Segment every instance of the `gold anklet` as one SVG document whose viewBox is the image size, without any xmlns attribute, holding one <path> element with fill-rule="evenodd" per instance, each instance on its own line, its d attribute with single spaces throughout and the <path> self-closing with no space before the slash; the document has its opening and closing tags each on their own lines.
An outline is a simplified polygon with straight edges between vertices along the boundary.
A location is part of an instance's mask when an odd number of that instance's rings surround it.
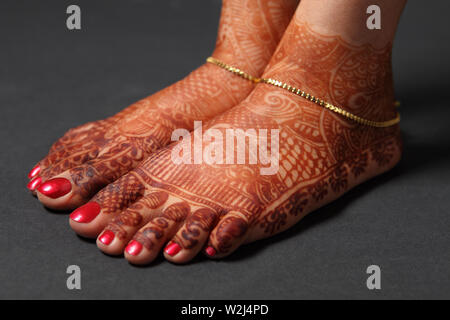
<svg viewBox="0 0 450 320">
<path fill-rule="evenodd" d="M 230 72 L 255 83 L 264 83 L 278 87 L 286 90 L 325 108 L 331 111 L 341 115 L 360 124 L 379 128 L 392 126 L 400 122 L 400 115 L 398 112 L 395 118 L 385 121 L 374 121 L 363 118 L 349 112 L 339 107 L 333 105 L 308 93 L 286 83 L 270 78 L 263 78 L 255 77 L 237 68 L 223 62 L 212 57 L 208 57 L 206 61 L 216 65 Z M 398 101 L 394 103 L 398 106 Z"/>
<path fill-rule="evenodd" d="M 251 75 L 237 68 L 227 64 L 223 62 L 212 57 L 209 57 L 205 60 L 208 62 L 216 65 L 228 71 L 245 79 L 253 82 L 256 83 L 260 82 L 260 78 L 251 76 Z"/>
</svg>

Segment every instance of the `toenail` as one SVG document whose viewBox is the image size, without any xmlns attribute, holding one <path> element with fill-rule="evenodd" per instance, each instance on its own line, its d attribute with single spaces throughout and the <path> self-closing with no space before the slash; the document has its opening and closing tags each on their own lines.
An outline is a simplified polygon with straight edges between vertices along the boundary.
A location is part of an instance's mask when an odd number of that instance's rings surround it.
<svg viewBox="0 0 450 320">
<path fill-rule="evenodd" d="M 102 233 L 103 234 L 99 237 L 99 241 L 103 243 L 105 245 L 109 245 L 113 240 L 115 236 L 115 235 L 112 231 L 108 230 L 107 230 Z"/>
<path fill-rule="evenodd" d="M 99 204 L 95 202 L 90 202 L 80 207 L 70 214 L 70 218 L 74 221 L 80 223 L 88 223 L 92 221 L 99 214 L 101 210 L 101 208 Z"/>
<path fill-rule="evenodd" d="M 63 196 L 70 192 L 72 188 L 70 181 L 64 178 L 55 178 L 50 180 L 49 180 L 43 184 L 38 187 L 38 191 L 42 194 L 53 199 L 55 199 Z"/>
<path fill-rule="evenodd" d="M 181 249 L 181 248 L 177 243 L 173 242 L 169 244 L 168 244 L 164 250 L 168 255 L 173 256 L 177 254 Z"/>
<path fill-rule="evenodd" d="M 30 191 L 34 191 L 41 183 L 42 182 L 42 178 L 40 177 L 38 177 L 30 181 L 27 185 L 27 187 Z"/>
<path fill-rule="evenodd" d="M 28 177 L 30 179 L 34 178 L 38 173 L 39 175 L 40 170 L 40 166 L 38 165 L 37 165 L 29 172 Z"/>
<path fill-rule="evenodd" d="M 213 247 L 209 246 L 205 249 L 206 254 L 212 257 L 215 256 L 216 252 L 216 251 Z"/>
<path fill-rule="evenodd" d="M 138 255 L 141 251 L 143 246 L 142 245 L 142 244 L 135 240 L 132 240 L 127 246 L 125 250 L 126 250 L 127 253 L 134 256 Z"/>
</svg>

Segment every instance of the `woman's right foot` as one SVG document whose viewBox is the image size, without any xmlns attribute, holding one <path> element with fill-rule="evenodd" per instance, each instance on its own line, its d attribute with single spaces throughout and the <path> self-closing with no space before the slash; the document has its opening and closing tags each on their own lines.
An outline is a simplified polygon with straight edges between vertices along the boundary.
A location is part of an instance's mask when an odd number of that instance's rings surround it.
<svg viewBox="0 0 450 320">
<path fill-rule="evenodd" d="M 73 209 L 85 203 L 99 190 L 128 172 L 135 167 L 151 153 L 171 142 L 172 132 L 179 127 L 192 131 L 194 120 L 205 121 L 231 108 L 245 98 L 253 88 L 252 83 L 211 64 L 205 64 L 177 83 L 132 105 L 118 114 L 106 120 L 89 123 L 69 131 L 51 147 L 49 154 L 30 172 L 28 188 L 37 194 L 40 201 L 49 208 L 60 210 Z M 284 32 L 295 10 L 298 1 L 294 0 L 271 1 L 265 0 L 224 0 L 216 46 L 213 56 L 231 65 L 236 66 L 258 77 L 263 71 Z"/>
</svg>

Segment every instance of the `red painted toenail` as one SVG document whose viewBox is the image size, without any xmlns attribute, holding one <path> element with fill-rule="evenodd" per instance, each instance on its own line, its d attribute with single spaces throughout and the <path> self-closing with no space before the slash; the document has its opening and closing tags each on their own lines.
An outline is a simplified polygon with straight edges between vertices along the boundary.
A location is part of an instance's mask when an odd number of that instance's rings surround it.
<svg viewBox="0 0 450 320">
<path fill-rule="evenodd" d="M 207 255 L 211 256 L 215 256 L 216 252 L 216 251 L 213 247 L 209 246 L 205 249 L 205 251 L 207 254 Z"/>
<path fill-rule="evenodd" d="M 34 177 L 40 173 L 40 167 L 41 166 L 37 165 L 29 172 L 28 177 L 30 179 L 34 178 Z"/>
<path fill-rule="evenodd" d="M 95 202 L 90 202 L 80 207 L 70 214 L 70 218 L 74 221 L 81 223 L 88 223 L 92 221 L 99 214 L 101 210 L 101 208 L 99 204 Z"/>
<path fill-rule="evenodd" d="M 136 256 L 137 255 L 141 252 L 143 246 L 142 245 L 142 244 L 135 240 L 133 240 L 127 245 L 126 249 L 125 249 L 128 254 Z"/>
<path fill-rule="evenodd" d="M 55 178 L 50 180 L 39 186 L 37 190 L 42 194 L 53 199 L 55 199 L 63 196 L 70 192 L 72 188 L 70 181 L 64 178 Z"/>
<path fill-rule="evenodd" d="M 115 235 L 112 231 L 108 230 L 104 231 L 103 234 L 99 237 L 99 241 L 106 245 L 109 245 L 113 240 L 115 236 Z"/>
<path fill-rule="evenodd" d="M 30 191 L 34 191 L 41 183 L 42 182 L 42 178 L 40 177 L 38 177 L 30 181 L 27 185 L 27 187 Z"/>
<path fill-rule="evenodd" d="M 181 249 L 181 248 L 177 243 L 171 242 L 173 243 L 168 244 L 164 250 L 168 255 L 173 256 L 177 254 Z"/>
</svg>

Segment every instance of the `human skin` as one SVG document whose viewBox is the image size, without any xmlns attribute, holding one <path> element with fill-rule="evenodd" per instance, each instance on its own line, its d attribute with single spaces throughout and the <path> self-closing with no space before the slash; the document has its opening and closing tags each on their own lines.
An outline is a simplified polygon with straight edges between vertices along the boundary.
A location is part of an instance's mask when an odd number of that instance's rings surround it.
<svg viewBox="0 0 450 320">
<path fill-rule="evenodd" d="M 401 139 L 399 125 L 383 128 L 377 128 L 361 125 L 280 88 L 260 83 L 243 102 L 209 122 L 206 128 L 214 128 L 223 132 L 227 128 L 280 130 L 279 170 L 273 175 L 260 175 L 261 164 L 176 164 L 171 161 L 171 152 L 178 144 L 173 144 L 154 153 L 136 168 L 101 191 L 85 206 L 80 208 L 71 215 L 70 224 L 74 231 L 85 237 L 97 237 L 98 248 L 108 254 L 123 254 L 132 264 L 147 264 L 154 260 L 163 249 L 166 260 L 184 264 L 202 251 L 211 258 L 221 258 L 230 254 L 243 244 L 272 236 L 291 227 L 307 214 L 334 200 L 357 185 L 392 168 L 401 158 Z M 404 2 L 352 0 L 328 1 L 302 0 L 263 76 L 283 81 L 323 99 L 361 117 L 376 121 L 385 121 L 395 117 L 394 96 L 391 61 L 392 42 Z M 372 34 L 365 27 L 366 15 L 362 14 L 370 4 L 380 5 L 382 12 L 391 11 L 383 20 L 383 27 Z M 217 142 L 203 140 L 203 149 Z"/>
<path fill-rule="evenodd" d="M 60 210 L 68 210 L 73 209 L 87 202 L 97 192 L 135 167 L 152 153 L 170 143 L 172 131 L 180 127 L 192 131 L 194 120 L 206 121 L 236 105 L 245 98 L 254 87 L 252 83 L 222 70 L 210 64 L 204 64 L 182 80 L 167 88 L 135 103 L 118 114 L 108 119 L 89 123 L 69 131 L 51 147 L 49 154 L 30 172 L 31 181 L 28 186 L 32 192 L 36 192 L 40 201 L 49 208 Z M 298 0 L 224 0 L 222 10 L 214 56 L 230 64 L 239 66 L 254 75 L 261 75 L 284 32 L 297 6 Z"/>
</svg>

